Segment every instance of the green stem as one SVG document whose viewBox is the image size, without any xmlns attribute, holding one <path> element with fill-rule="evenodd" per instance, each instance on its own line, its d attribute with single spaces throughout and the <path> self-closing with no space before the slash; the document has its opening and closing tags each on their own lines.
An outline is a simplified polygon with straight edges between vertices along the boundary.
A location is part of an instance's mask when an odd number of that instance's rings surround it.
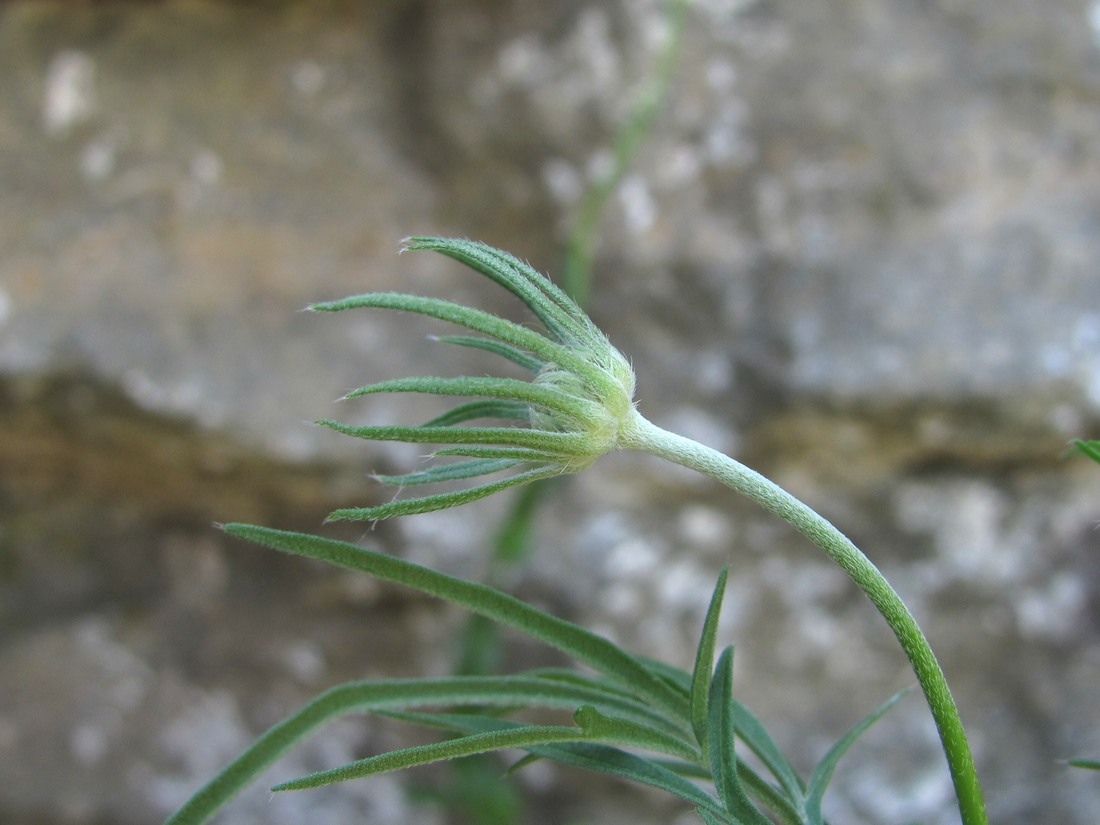
<svg viewBox="0 0 1100 825">
<path fill-rule="evenodd" d="M 913 668 L 937 726 L 954 784 L 963 825 L 987 825 L 988 819 L 970 748 L 955 703 L 940 666 L 928 642 L 912 614 L 875 565 L 837 528 L 809 507 L 758 473 L 724 454 L 654 425 L 636 413 L 620 433 L 619 444 L 622 448 L 643 451 L 705 474 L 742 493 L 789 523 L 811 540 L 845 571 L 870 599 L 893 631 Z"/>
<path fill-rule="evenodd" d="M 668 95 L 678 60 L 689 3 L 685 0 L 668 0 L 666 19 L 670 29 L 668 40 L 660 55 L 652 78 L 641 92 L 629 115 L 627 122 L 618 133 L 613 147 L 611 168 L 592 185 L 585 194 L 568 241 L 562 280 L 566 292 L 582 307 L 587 303 L 597 229 L 605 205 L 618 187 L 645 140 L 652 131 L 662 104 Z"/>
</svg>

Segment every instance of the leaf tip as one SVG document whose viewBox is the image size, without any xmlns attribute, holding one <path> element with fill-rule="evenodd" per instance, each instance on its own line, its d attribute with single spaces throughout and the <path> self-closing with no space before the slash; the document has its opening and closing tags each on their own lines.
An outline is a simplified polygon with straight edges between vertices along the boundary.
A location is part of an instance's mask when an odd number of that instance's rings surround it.
<svg viewBox="0 0 1100 825">
<path fill-rule="evenodd" d="M 407 236 L 400 241 L 398 255 L 411 251 L 415 251 L 426 248 L 426 245 L 434 239 L 424 236 Z"/>
</svg>

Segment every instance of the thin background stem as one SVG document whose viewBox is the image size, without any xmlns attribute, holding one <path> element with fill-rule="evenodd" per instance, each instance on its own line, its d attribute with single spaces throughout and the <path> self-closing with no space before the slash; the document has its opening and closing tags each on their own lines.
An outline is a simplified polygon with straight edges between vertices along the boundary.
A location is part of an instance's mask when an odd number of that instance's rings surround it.
<svg viewBox="0 0 1100 825">
<path fill-rule="evenodd" d="M 636 414 L 632 422 L 620 434 L 619 444 L 623 448 L 643 451 L 700 472 L 751 498 L 766 509 L 782 518 L 810 539 L 847 573 L 873 603 L 893 631 L 912 666 L 935 721 L 947 759 L 964 825 L 987 825 L 987 815 L 969 744 L 955 703 L 940 666 L 926 638 L 907 607 L 874 564 L 837 528 L 809 507 L 760 474 L 718 451 L 660 428 Z"/>
<path fill-rule="evenodd" d="M 614 143 L 610 167 L 588 189 L 581 203 L 568 242 L 562 279 L 563 288 L 582 307 L 586 306 L 591 282 L 591 272 L 599 221 L 607 202 L 618 188 L 644 142 L 652 131 L 662 105 L 667 98 L 678 62 L 690 0 L 669 0 L 666 10 L 666 20 L 669 30 L 666 43 L 659 55 L 652 77 L 642 89 Z"/>
</svg>

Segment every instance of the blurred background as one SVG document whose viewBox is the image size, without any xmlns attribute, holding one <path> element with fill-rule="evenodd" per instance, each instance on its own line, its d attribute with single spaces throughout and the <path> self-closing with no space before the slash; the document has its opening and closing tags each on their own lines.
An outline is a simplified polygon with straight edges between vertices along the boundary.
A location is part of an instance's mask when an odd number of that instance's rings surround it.
<svg viewBox="0 0 1100 825">
<path fill-rule="evenodd" d="M 1100 467 L 1065 455 L 1070 438 L 1100 436 L 1100 3 L 1076 0 L 693 0 L 679 30 L 658 0 L 481 0 L 61 2 L 7 0 L 0 7 L 0 820 L 11 825 L 125 825 L 160 821 L 261 731 L 318 691 L 346 679 L 451 673 L 465 617 L 424 597 L 224 539 L 213 522 L 247 521 L 353 539 L 472 579 L 485 579 L 644 653 L 687 666 L 718 569 L 733 566 L 719 643 L 737 645 L 736 691 L 806 770 L 848 726 L 914 679 L 883 622 L 842 574 L 793 531 L 717 486 L 639 455 L 613 455 L 540 497 L 526 556 L 502 568 L 491 549 L 514 504 L 506 495 L 454 511 L 378 525 L 322 526 L 329 510 L 388 499 L 368 473 L 412 469 L 418 453 L 354 442 L 303 423 L 323 416 L 375 422 L 423 420 L 416 398 L 333 403 L 345 390 L 387 377 L 493 370 L 489 359 L 432 344 L 438 325 L 375 313 L 315 316 L 297 311 L 310 302 L 387 289 L 437 295 L 522 317 L 514 303 L 453 262 L 426 254 L 395 257 L 406 234 L 463 235 L 506 248 L 557 278 L 572 246 L 588 279 L 590 313 L 636 365 L 640 408 L 651 420 L 735 455 L 795 492 L 840 526 L 882 567 L 923 624 L 957 694 L 995 822 L 1093 825 L 1100 814 L 1100 779 L 1059 760 L 1100 756 Z M 297 749 L 222 814 L 221 823 L 560 825 L 695 822 L 671 798 L 541 763 L 490 789 L 445 768 L 272 797 L 271 783 L 409 741 L 405 728 L 373 719 L 342 721 Z M 949 778 L 923 701 L 916 695 L 884 719 L 843 762 L 825 810 L 843 823 L 956 823 Z M 508 635 L 491 644 L 504 671 L 558 659 Z"/>
</svg>

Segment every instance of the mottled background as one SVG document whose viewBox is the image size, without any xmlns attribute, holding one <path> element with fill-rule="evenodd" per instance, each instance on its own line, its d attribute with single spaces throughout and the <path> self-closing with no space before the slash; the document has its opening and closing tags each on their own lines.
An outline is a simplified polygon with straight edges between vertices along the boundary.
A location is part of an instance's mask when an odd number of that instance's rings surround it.
<svg viewBox="0 0 1100 825">
<path fill-rule="evenodd" d="M 517 311 L 473 274 L 428 253 L 396 258 L 399 238 L 416 233 L 465 235 L 505 247 L 554 274 L 584 191 L 607 168 L 614 139 L 653 76 L 668 30 L 657 0 L 55 3 L 17 0 L 0 5 L 0 818 L 10 825 L 156 823 L 261 730 L 318 690 L 351 677 L 447 673 L 461 613 L 368 580 L 224 540 L 211 523 L 236 519 L 348 537 L 476 579 L 506 499 L 368 529 L 322 527 L 329 509 L 384 500 L 368 470 L 409 468 L 416 453 L 357 444 L 301 423 L 333 414 L 332 400 L 349 388 L 391 376 L 489 369 L 475 353 L 443 352 L 426 338 L 438 326 L 374 314 L 322 317 L 296 312 L 310 301 L 391 287 Z M 669 96 L 651 134 L 598 224 L 591 312 L 638 369 L 640 407 L 649 418 L 743 458 L 823 510 L 878 561 L 923 622 L 957 692 L 996 823 L 1094 825 L 1100 815 L 1100 779 L 1058 761 L 1100 752 L 1100 467 L 1063 455 L 1070 437 L 1100 437 L 1100 3 L 1092 0 L 701 0 L 692 3 Z M 716 571 L 733 565 L 721 641 L 738 645 L 737 690 L 806 769 L 842 731 L 913 677 L 880 619 L 841 574 L 787 527 L 711 484 L 639 455 L 614 455 L 558 489 L 542 512 L 536 555 L 509 578 L 507 589 L 645 652 L 686 665 Z M 948 778 L 925 707 L 915 696 L 876 727 L 842 767 L 828 805 L 836 823 L 955 823 Z M 269 784 L 406 740 L 394 724 L 344 722 L 294 752 L 222 816 L 228 823 L 447 823 L 439 808 L 409 800 L 405 776 L 271 798 Z M 692 819 L 667 797 L 540 764 L 512 780 L 528 798 L 523 823 L 687 823 Z M 418 402 L 378 399 L 339 410 L 346 419 L 396 420 Z M 508 667 L 556 659 L 508 637 Z"/>
</svg>

